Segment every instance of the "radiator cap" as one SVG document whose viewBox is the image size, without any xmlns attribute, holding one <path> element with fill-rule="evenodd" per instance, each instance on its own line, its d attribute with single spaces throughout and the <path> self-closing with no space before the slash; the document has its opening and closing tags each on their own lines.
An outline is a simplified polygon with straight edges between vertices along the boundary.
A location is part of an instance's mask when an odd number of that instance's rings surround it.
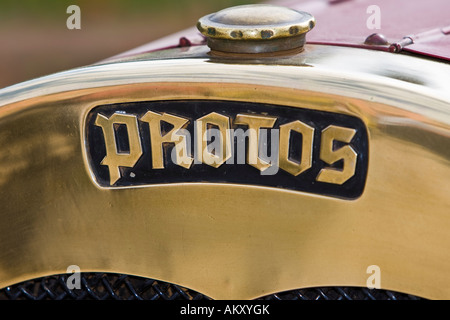
<svg viewBox="0 0 450 320">
<path fill-rule="evenodd" d="M 311 14 L 280 6 L 265 4 L 256 4 L 254 5 L 246 5 L 231 7 L 212 14 L 207 15 L 199 19 L 197 27 L 202 34 L 206 36 L 208 45 L 213 51 L 217 51 L 231 53 L 270 53 L 303 48 L 305 41 L 305 34 L 313 28 L 315 24 L 315 19 Z"/>
</svg>

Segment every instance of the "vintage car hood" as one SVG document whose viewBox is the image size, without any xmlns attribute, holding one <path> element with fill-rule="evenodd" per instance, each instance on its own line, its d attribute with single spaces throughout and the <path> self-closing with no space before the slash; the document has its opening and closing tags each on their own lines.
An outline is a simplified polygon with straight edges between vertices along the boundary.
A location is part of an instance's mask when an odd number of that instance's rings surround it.
<svg viewBox="0 0 450 320">
<path fill-rule="evenodd" d="M 339 287 L 380 288 L 432 299 L 450 299 L 450 197 L 450 70 L 444 1 L 372 1 L 316 1 L 297 1 L 294 7 L 314 14 L 317 23 L 302 50 L 276 55 L 228 55 L 210 51 L 195 27 L 99 63 L 27 81 L 0 90 L 0 204 L 0 296 L 14 291 L 15 284 L 25 292 L 23 281 L 72 272 L 126 274 L 179 285 L 214 299 L 252 299 L 300 288 Z M 259 155 L 257 141 L 242 151 L 243 163 L 228 163 L 231 148 L 222 139 L 219 167 L 201 160 L 191 166 L 172 154 L 180 140 L 168 132 L 186 128 L 184 135 L 193 137 L 191 155 L 213 157 L 202 137 L 206 127 L 228 129 L 249 126 L 252 117 L 279 133 L 274 139 L 274 168 L 281 161 L 279 176 L 262 175 L 248 155 Z M 381 30 L 367 29 L 367 7 L 377 4 L 381 10 Z M 366 37 L 376 32 L 382 33 L 389 41 L 383 45 L 364 44 Z M 290 131 L 298 132 L 302 143 L 291 140 Z M 297 158 L 301 161 L 290 161 L 290 149 Z M 45 284 L 39 287 L 47 293 L 51 290 Z"/>
<path fill-rule="evenodd" d="M 377 50 L 409 52 L 446 60 L 450 60 L 450 18 L 445 7 L 449 5 L 448 0 L 413 1 L 409 0 L 399 0 L 395 1 L 383 0 L 284 0 L 280 1 L 270 1 L 269 3 L 280 5 L 311 13 L 315 18 L 317 23 L 314 29 L 307 35 L 307 43 L 314 44 L 322 44 L 360 47 Z M 204 40 L 195 27 L 193 27 L 126 52 L 114 57 L 112 59 L 173 47 L 204 44 Z M 367 22 L 373 13 L 368 7 L 377 6 L 380 10 L 380 29 L 370 29 Z M 367 37 L 375 33 L 382 34 L 388 43 L 381 45 L 365 44 Z"/>
</svg>

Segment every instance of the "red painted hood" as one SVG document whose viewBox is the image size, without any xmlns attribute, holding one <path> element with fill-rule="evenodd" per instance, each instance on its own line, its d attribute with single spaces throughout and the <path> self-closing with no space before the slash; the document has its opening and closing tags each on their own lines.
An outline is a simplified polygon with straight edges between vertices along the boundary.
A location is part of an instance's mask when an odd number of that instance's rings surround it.
<svg viewBox="0 0 450 320">
<path fill-rule="evenodd" d="M 316 17 L 316 26 L 307 36 L 307 42 L 312 43 L 321 43 L 341 45 L 364 46 L 364 41 L 370 34 L 377 33 L 384 35 L 390 44 L 399 43 L 407 36 L 414 43 L 404 46 L 403 50 L 439 58 L 450 60 L 450 0 L 354 0 L 334 1 L 300 0 L 298 1 L 278 1 L 277 3 L 299 10 L 308 11 Z M 367 13 L 367 9 L 374 4 L 380 8 L 380 29 L 369 29 L 366 24 L 372 13 Z"/>
<path fill-rule="evenodd" d="M 316 27 L 307 34 L 307 43 L 362 47 L 377 50 L 411 52 L 450 61 L 450 0 L 282 0 L 268 2 L 311 13 L 316 19 Z M 205 44 L 204 39 L 194 27 L 165 38 L 147 44 L 114 57 L 119 58 L 127 56 L 161 49 L 192 45 Z M 369 29 L 367 22 L 374 13 L 367 8 L 376 5 L 380 10 L 380 29 Z M 364 44 L 366 38 L 373 33 L 382 34 L 389 42 L 385 45 L 368 45 Z"/>
</svg>

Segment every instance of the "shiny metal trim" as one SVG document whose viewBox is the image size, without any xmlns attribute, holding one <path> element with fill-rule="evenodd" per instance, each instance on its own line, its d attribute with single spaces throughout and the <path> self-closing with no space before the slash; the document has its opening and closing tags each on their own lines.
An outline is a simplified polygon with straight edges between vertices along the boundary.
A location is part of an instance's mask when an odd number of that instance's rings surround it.
<svg viewBox="0 0 450 320">
<path fill-rule="evenodd" d="M 206 47 L 174 50 L 141 56 L 137 61 L 115 62 L 76 69 L 33 80 L 0 90 L 0 142 L 3 148 L 0 157 L 0 287 L 38 277 L 65 272 L 69 265 L 78 264 L 83 272 L 95 271 L 125 273 L 159 279 L 188 287 L 214 298 L 248 299 L 295 288 L 318 286 L 366 286 L 367 267 L 374 264 L 380 266 L 382 288 L 429 298 L 450 298 L 449 214 L 450 172 L 450 68 L 448 64 L 412 57 L 360 49 L 307 45 L 303 53 L 285 58 L 253 60 L 210 56 Z M 271 188 L 210 183 L 164 185 L 131 189 L 106 190 L 96 186 L 87 164 L 84 145 L 85 120 L 89 111 L 97 105 L 118 102 L 164 100 L 172 99 L 210 99 L 261 102 L 347 114 L 361 118 L 369 130 L 370 157 L 366 189 L 358 200 L 347 201 Z"/>
<path fill-rule="evenodd" d="M 251 5 L 244 5 L 227 8 L 215 13 L 200 18 L 197 24 L 197 28 L 207 39 L 207 44 L 212 50 L 224 52 L 241 53 L 262 53 L 284 51 L 303 47 L 305 42 L 305 34 L 311 30 L 315 25 L 315 19 L 310 13 L 295 10 L 285 7 L 267 4 L 253 4 Z"/>
</svg>

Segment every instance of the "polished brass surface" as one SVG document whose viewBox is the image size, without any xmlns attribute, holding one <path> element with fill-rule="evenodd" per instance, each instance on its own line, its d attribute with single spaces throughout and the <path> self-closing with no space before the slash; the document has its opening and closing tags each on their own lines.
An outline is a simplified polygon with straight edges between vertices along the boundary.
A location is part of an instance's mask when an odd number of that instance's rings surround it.
<svg viewBox="0 0 450 320">
<path fill-rule="evenodd" d="M 255 4 L 251 5 L 245 5 L 227 8 L 216 13 L 210 14 L 199 19 L 197 26 L 198 30 L 207 38 L 209 47 L 214 50 L 221 52 L 246 53 L 259 53 L 285 51 L 303 47 L 305 40 L 305 34 L 313 28 L 315 24 L 315 19 L 311 14 L 294 10 L 289 8 L 274 5 L 264 4 Z"/>
<path fill-rule="evenodd" d="M 207 56 L 205 47 L 167 51 L 167 59 L 160 53 L 151 54 L 136 61 L 91 66 L 44 77 L 0 90 L 0 202 L 0 286 L 4 287 L 27 279 L 66 272 L 67 266 L 78 265 L 83 272 L 95 271 L 125 273 L 159 279 L 188 287 L 214 298 L 253 298 L 289 289 L 317 286 L 366 286 L 368 266 L 377 265 L 381 271 L 381 287 L 428 298 L 450 298 L 450 197 L 450 89 L 450 65 L 414 57 L 358 49 L 307 45 L 304 52 L 288 59 L 270 60 L 265 64 L 249 61 L 231 61 Z M 368 129 L 370 154 L 367 181 L 363 194 L 357 200 L 344 200 L 275 188 L 221 183 L 186 183 L 154 185 L 147 187 L 102 188 L 97 185 L 88 164 L 85 146 L 85 125 L 88 112 L 97 105 L 136 101 L 176 100 L 201 99 L 259 102 L 347 114 L 362 119 Z M 334 134 L 326 140 L 346 140 L 351 133 Z M 323 157 L 333 162 L 333 150 L 324 146 Z M 348 149 L 344 156 L 352 164 L 352 152 Z"/>
</svg>

